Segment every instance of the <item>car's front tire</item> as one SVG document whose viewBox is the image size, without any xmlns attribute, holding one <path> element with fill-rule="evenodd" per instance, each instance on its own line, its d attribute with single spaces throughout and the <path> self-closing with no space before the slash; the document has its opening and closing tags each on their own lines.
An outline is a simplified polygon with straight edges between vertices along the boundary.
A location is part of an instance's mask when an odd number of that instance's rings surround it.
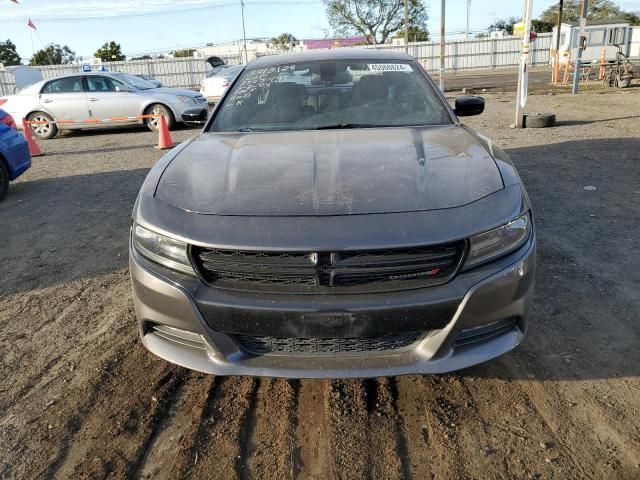
<svg viewBox="0 0 640 480">
<path fill-rule="evenodd" d="M 54 138 L 59 131 L 57 125 L 53 123 L 53 118 L 49 115 L 43 112 L 38 111 L 30 113 L 27 117 L 28 122 L 48 122 L 46 123 L 39 123 L 30 125 L 32 131 L 35 137 L 44 140 Z"/>
<path fill-rule="evenodd" d="M 0 160 L 0 203 L 6 196 L 8 191 L 9 185 L 9 173 L 6 166 L 2 160 Z"/>
<path fill-rule="evenodd" d="M 151 104 L 145 111 L 145 115 L 160 115 L 166 118 L 168 128 L 171 130 L 175 127 L 175 118 L 171 110 L 166 106 L 162 104 Z M 159 130 L 160 122 L 160 117 L 155 117 L 146 119 L 145 123 L 150 130 L 155 132 Z"/>
</svg>

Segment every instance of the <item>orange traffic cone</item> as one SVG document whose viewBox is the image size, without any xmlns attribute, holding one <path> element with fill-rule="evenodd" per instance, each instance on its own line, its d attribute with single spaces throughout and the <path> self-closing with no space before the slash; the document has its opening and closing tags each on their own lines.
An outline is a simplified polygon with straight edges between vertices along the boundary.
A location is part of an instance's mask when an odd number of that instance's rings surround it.
<svg viewBox="0 0 640 480">
<path fill-rule="evenodd" d="M 33 133 L 30 126 L 27 122 L 26 118 L 22 118 L 23 134 L 28 144 L 29 150 L 32 157 L 36 157 L 44 155 L 44 152 L 40 148 L 33 137 Z"/>
<path fill-rule="evenodd" d="M 167 122 L 165 116 L 160 116 L 159 141 L 158 145 L 156 148 L 161 150 L 173 148 L 174 144 L 169 131 Z"/>
</svg>

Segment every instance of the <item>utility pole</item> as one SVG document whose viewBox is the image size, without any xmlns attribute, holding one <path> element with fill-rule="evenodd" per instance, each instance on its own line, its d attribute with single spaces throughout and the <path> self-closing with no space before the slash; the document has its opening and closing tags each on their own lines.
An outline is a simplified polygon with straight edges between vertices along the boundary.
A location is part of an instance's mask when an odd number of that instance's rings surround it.
<svg viewBox="0 0 640 480">
<path fill-rule="evenodd" d="M 563 8 L 564 0 L 560 0 L 559 4 L 559 8 L 556 37 L 555 52 L 553 78 L 554 83 L 558 81 L 559 69 L 559 54 L 560 42 L 561 28 L 563 13 Z"/>
<path fill-rule="evenodd" d="M 575 62 L 574 77 L 573 81 L 572 94 L 577 94 L 579 89 L 580 72 L 581 60 L 584 48 L 586 48 L 586 20 L 588 4 L 588 0 L 583 0 L 581 13 L 580 20 L 580 39 L 578 47 L 577 56 Z"/>
<path fill-rule="evenodd" d="M 466 22 L 466 24 L 465 39 L 467 39 L 468 41 L 470 34 L 470 18 L 471 0 L 467 0 Z"/>
<path fill-rule="evenodd" d="M 244 0 L 240 0 L 241 6 L 242 23 L 243 33 L 244 50 L 245 56 L 245 64 L 249 63 L 248 62 L 247 44 L 246 37 L 245 21 L 244 14 Z"/>
<path fill-rule="evenodd" d="M 439 86 L 442 92 L 444 92 L 444 83 L 445 61 L 445 0 L 441 0 L 441 14 L 440 37 L 440 69 Z"/>
<path fill-rule="evenodd" d="M 522 50 L 519 73 L 516 103 L 516 113 L 515 124 L 516 128 L 524 128 L 524 108 L 527 102 L 528 86 L 529 49 L 529 44 L 531 40 L 531 30 L 532 0 L 524 0 L 524 30 L 522 40 Z"/>
<path fill-rule="evenodd" d="M 409 54 L 408 53 L 409 30 L 408 0 L 404 0 L 404 31 L 405 53 Z"/>
</svg>

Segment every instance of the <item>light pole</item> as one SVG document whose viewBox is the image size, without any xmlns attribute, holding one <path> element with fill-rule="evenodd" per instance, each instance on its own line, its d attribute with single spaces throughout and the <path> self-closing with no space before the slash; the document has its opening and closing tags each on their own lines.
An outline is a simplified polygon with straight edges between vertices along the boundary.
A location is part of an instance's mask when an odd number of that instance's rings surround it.
<svg viewBox="0 0 640 480">
<path fill-rule="evenodd" d="M 470 34 L 470 16 L 471 0 L 467 0 L 466 22 L 466 24 L 465 39 L 467 39 L 468 41 Z"/>
<path fill-rule="evenodd" d="M 408 29 L 409 31 L 408 22 L 408 0 L 404 0 L 404 33 L 405 51 L 408 55 L 408 40 L 409 36 Z"/>
<path fill-rule="evenodd" d="M 244 14 L 244 0 L 240 0 L 241 6 L 242 23 L 243 33 L 244 50 L 245 56 L 245 64 L 249 63 L 248 62 L 247 44 L 246 39 L 245 21 Z"/>
<path fill-rule="evenodd" d="M 563 12 L 563 8 L 564 0 L 560 0 L 556 35 L 555 52 L 553 79 L 554 83 L 558 82 L 559 64 L 559 58 L 560 38 L 562 22 Z"/>
<path fill-rule="evenodd" d="M 531 39 L 531 28 L 532 0 L 525 0 L 524 6 L 525 10 L 524 15 L 524 29 L 522 41 L 522 52 L 521 57 L 516 100 L 516 111 L 515 124 L 516 128 L 524 128 L 524 107 L 526 106 L 528 90 L 529 47 Z"/>
<path fill-rule="evenodd" d="M 439 86 L 442 92 L 444 92 L 444 83 L 445 61 L 445 0 L 441 0 L 441 14 L 440 37 L 440 69 Z"/>
</svg>

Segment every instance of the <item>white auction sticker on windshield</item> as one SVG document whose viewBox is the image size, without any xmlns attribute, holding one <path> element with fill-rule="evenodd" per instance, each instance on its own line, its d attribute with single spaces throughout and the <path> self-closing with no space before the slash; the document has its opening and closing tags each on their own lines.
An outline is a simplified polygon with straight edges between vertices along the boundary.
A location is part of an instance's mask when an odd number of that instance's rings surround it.
<svg viewBox="0 0 640 480">
<path fill-rule="evenodd" d="M 372 71 L 385 72 L 412 72 L 412 67 L 408 64 L 400 64 L 384 63 L 382 64 L 368 64 L 368 69 Z"/>
</svg>

